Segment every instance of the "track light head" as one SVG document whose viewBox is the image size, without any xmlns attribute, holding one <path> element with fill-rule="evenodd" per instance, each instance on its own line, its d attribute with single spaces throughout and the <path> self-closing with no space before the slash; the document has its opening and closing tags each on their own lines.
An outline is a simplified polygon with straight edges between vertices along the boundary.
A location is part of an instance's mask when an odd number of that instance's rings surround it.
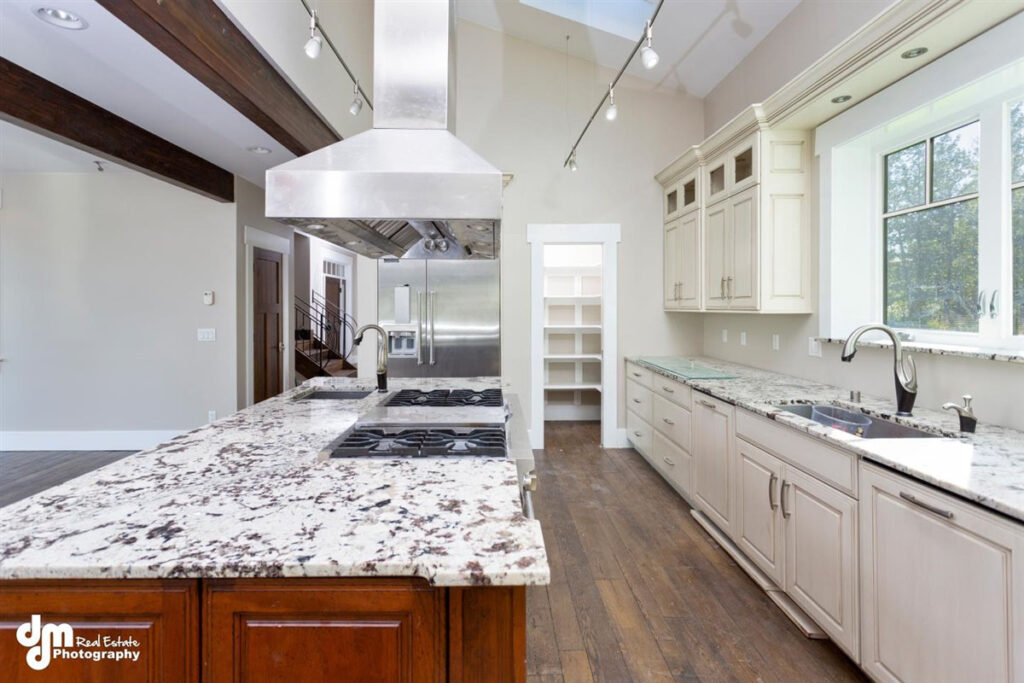
<svg viewBox="0 0 1024 683">
<path fill-rule="evenodd" d="M 304 50 L 307 56 L 311 59 L 315 59 L 319 57 L 322 47 L 322 38 L 316 34 L 317 26 L 316 10 L 312 10 L 310 20 L 310 36 L 304 46 Z"/>
<path fill-rule="evenodd" d="M 609 86 L 609 104 L 605 111 L 605 118 L 609 121 L 613 121 L 617 118 L 618 110 L 614 100 L 614 90 Z"/>
<path fill-rule="evenodd" d="M 576 158 L 576 154 L 574 150 L 570 157 L 568 166 L 571 172 L 576 172 L 578 169 Z"/>
<path fill-rule="evenodd" d="M 354 96 L 349 108 L 349 113 L 353 116 L 358 116 L 363 106 L 363 102 L 359 87 L 359 83 L 357 80 L 353 86 L 353 94 Z"/>
<path fill-rule="evenodd" d="M 641 61 L 644 68 L 651 71 L 659 62 L 659 56 L 652 46 L 652 27 L 649 19 L 646 24 L 645 35 L 646 33 L 646 41 L 640 50 Z"/>
</svg>

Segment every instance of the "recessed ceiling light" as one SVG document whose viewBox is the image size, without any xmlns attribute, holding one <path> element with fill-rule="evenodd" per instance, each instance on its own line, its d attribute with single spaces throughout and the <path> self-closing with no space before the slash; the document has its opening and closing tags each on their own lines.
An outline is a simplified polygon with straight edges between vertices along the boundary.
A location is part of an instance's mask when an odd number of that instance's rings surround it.
<svg viewBox="0 0 1024 683">
<path fill-rule="evenodd" d="M 307 225 L 307 228 L 316 231 L 322 230 L 326 228 L 325 224 L 319 223 L 312 223 Z"/>
<path fill-rule="evenodd" d="M 906 59 L 913 59 L 923 55 L 928 52 L 928 47 L 917 47 L 915 48 L 909 49 L 901 53 L 901 58 Z"/>
<path fill-rule="evenodd" d="M 831 102 L 835 104 L 841 104 L 849 101 L 853 98 L 848 95 L 841 95 L 831 99 Z"/>
<path fill-rule="evenodd" d="M 52 25 L 62 28 L 72 30 L 81 30 L 87 28 L 88 24 L 85 19 L 71 12 L 57 8 L 43 7 L 39 7 L 34 10 L 36 16 L 42 20 Z"/>
<path fill-rule="evenodd" d="M 271 150 L 266 147 L 257 145 L 247 147 L 247 151 L 251 152 L 251 153 L 263 155 L 270 154 Z"/>
</svg>

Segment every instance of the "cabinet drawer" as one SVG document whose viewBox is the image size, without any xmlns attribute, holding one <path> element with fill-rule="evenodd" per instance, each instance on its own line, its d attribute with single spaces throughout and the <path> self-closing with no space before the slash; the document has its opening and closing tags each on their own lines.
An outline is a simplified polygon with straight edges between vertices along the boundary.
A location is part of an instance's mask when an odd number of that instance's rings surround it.
<svg viewBox="0 0 1024 683">
<path fill-rule="evenodd" d="M 644 387 L 650 388 L 652 380 L 653 373 L 649 370 L 633 363 L 626 362 L 626 378 Z"/>
<path fill-rule="evenodd" d="M 655 431 L 653 435 L 653 444 L 654 452 L 653 464 L 674 487 L 688 497 L 690 493 L 692 460 L 690 454 L 680 448 L 671 442 L 662 434 Z"/>
<path fill-rule="evenodd" d="M 801 433 L 790 427 L 778 424 L 769 419 L 744 410 L 738 410 L 736 417 L 736 432 L 738 436 L 764 449 L 842 491 L 857 497 L 857 459 L 854 455 L 832 447 L 817 439 Z"/>
<path fill-rule="evenodd" d="M 682 407 L 689 409 L 691 405 L 691 388 L 675 380 L 670 379 L 663 376 L 654 374 L 651 379 L 652 383 L 651 389 L 657 394 L 660 395 Z"/>
<path fill-rule="evenodd" d="M 690 411 L 667 400 L 656 394 L 653 398 L 653 427 L 664 435 L 678 447 L 690 453 L 691 449 L 691 415 Z"/>
<path fill-rule="evenodd" d="M 627 410 L 626 418 L 627 432 L 627 439 L 633 444 L 634 448 L 646 457 L 652 457 L 652 430 L 649 424 L 631 410 Z"/>
<path fill-rule="evenodd" d="M 632 381 L 626 381 L 626 406 L 644 420 L 650 423 L 652 419 L 652 392 L 648 389 Z"/>
</svg>

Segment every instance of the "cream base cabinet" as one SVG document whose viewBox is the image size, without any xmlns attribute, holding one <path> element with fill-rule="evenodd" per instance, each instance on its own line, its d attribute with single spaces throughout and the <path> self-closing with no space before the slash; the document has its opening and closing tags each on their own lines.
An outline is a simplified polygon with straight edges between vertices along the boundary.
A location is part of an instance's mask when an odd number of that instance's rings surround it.
<svg viewBox="0 0 1024 683">
<path fill-rule="evenodd" d="M 779 459 L 742 439 L 736 439 L 736 481 L 738 509 L 736 518 L 735 541 L 745 555 L 759 567 L 777 586 L 782 587 L 784 582 L 783 520 L 779 511 L 779 490 L 783 475 L 783 464 Z"/>
<path fill-rule="evenodd" d="M 832 639 L 854 659 L 858 660 L 860 635 L 859 628 L 857 538 L 857 501 L 793 467 L 788 466 L 783 470 L 780 494 L 780 511 L 783 519 L 785 552 L 785 572 L 784 590 Z"/>
<path fill-rule="evenodd" d="M 733 482 L 734 415 L 734 406 L 699 392 L 693 392 L 691 415 L 692 422 L 693 464 L 692 487 L 696 504 L 719 529 L 731 536 L 734 503 Z"/>
<path fill-rule="evenodd" d="M 861 495 L 860 499 L 862 599 L 862 667 L 877 681 L 915 683 L 1024 681 L 1024 533 L 1021 526 L 876 466 L 862 462 L 860 469 Z"/>
</svg>

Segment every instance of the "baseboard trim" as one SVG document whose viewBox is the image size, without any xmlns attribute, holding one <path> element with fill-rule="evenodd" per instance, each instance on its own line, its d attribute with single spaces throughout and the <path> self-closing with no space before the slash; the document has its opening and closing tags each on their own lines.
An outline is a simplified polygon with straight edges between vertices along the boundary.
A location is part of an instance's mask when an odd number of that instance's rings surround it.
<svg viewBox="0 0 1024 683">
<path fill-rule="evenodd" d="M 8 431 L 0 432 L 0 451 L 84 451 L 107 450 L 142 450 L 150 448 L 167 441 L 187 430 L 138 430 L 116 431 L 95 430 L 89 431 Z"/>
</svg>

